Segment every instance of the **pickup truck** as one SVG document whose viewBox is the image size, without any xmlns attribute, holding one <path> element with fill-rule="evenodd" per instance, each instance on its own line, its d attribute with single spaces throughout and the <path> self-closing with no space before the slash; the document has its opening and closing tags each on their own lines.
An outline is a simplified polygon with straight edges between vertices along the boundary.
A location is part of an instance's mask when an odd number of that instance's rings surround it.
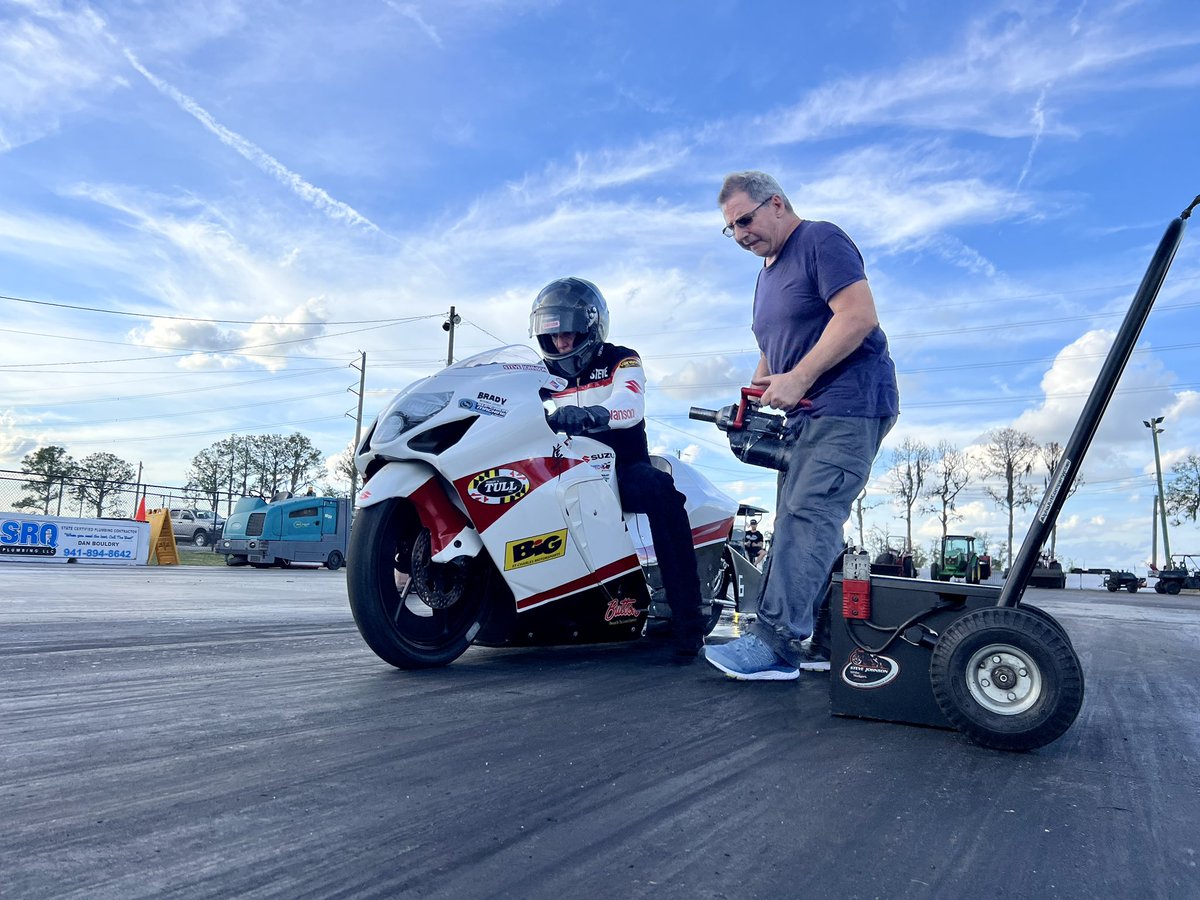
<svg viewBox="0 0 1200 900">
<path fill-rule="evenodd" d="M 192 508 L 169 508 L 172 529 L 177 540 L 185 540 L 192 541 L 196 547 L 204 547 L 215 543 L 221 533 L 225 520 L 211 511 Z"/>
</svg>

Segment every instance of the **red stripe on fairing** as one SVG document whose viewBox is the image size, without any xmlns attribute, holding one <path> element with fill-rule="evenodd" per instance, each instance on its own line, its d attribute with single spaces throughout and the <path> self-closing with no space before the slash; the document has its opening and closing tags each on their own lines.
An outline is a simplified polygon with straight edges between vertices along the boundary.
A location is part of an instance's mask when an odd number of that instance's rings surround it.
<svg viewBox="0 0 1200 900">
<path fill-rule="evenodd" d="M 700 526 L 692 529 L 692 538 L 694 546 L 704 546 L 719 541 L 727 540 L 735 520 L 731 517 L 727 519 Z"/>
<path fill-rule="evenodd" d="M 632 554 L 621 559 L 603 566 L 598 570 L 551 589 L 540 592 L 518 601 L 516 605 L 519 612 L 577 593 L 637 570 L 640 566 L 636 556 Z"/>
<path fill-rule="evenodd" d="M 727 540 L 734 520 L 731 518 L 692 529 L 693 544 L 697 548 L 715 543 L 721 543 Z M 639 552 L 644 553 L 647 565 L 657 564 L 657 554 L 651 554 L 652 544 L 639 548 Z"/>
<path fill-rule="evenodd" d="M 458 507 L 454 505 L 443 489 L 437 478 L 432 477 L 411 493 L 410 498 L 417 510 L 422 523 L 431 533 L 431 555 L 435 555 L 445 549 L 458 534 L 471 526 L 470 522 Z"/>
<path fill-rule="evenodd" d="M 575 466 L 583 464 L 582 460 L 557 457 L 540 457 L 516 461 L 499 463 L 482 471 L 507 468 L 518 471 L 529 480 L 529 491 L 526 496 L 544 483 L 554 479 Z M 484 504 L 469 495 L 468 484 L 480 473 L 476 472 L 456 480 L 454 485 L 472 517 L 478 531 L 483 532 L 492 525 L 502 516 L 517 507 L 524 498 L 520 498 L 510 503 Z"/>
</svg>

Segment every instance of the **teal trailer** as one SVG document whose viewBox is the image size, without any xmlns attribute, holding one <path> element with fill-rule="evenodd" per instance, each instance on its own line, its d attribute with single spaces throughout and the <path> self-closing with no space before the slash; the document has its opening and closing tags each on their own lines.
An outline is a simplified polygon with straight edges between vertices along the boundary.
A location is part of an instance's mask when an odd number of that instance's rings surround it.
<svg viewBox="0 0 1200 900">
<path fill-rule="evenodd" d="M 242 497 L 226 521 L 221 538 L 214 545 L 214 552 L 224 554 L 227 565 L 263 567 L 276 566 L 286 568 L 295 563 L 317 563 L 335 571 L 344 565 L 350 530 L 351 508 L 349 499 L 311 496 L 294 497 L 286 494 L 269 502 L 260 497 Z"/>
</svg>

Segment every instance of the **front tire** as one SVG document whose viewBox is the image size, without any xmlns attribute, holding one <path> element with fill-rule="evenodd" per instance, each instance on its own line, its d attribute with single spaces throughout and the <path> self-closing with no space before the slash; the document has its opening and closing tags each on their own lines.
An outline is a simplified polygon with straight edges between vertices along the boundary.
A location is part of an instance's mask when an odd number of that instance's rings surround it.
<svg viewBox="0 0 1200 900">
<path fill-rule="evenodd" d="M 344 563 L 344 557 L 340 551 L 332 550 L 326 560 L 325 565 L 329 570 L 334 571 L 339 570 Z"/>
<path fill-rule="evenodd" d="M 207 547 L 210 543 L 208 532 L 204 530 L 197 530 L 193 536 L 193 542 L 195 547 L 200 548 Z"/>
<path fill-rule="evenodd" d="M 488 605 L 487 577 L 480 577 L 475 565 L 464 582 L 452 585 L 452 598 L 440 591 L 423 596 L 412 574 L 414 560 L 452 581 L 463 568 L 428 562 L 428 539 L 421 540 L 423 528 L 412 505 L 401 499 L 390 499 L 359 511 L 352 531 L 347 582 L 351 610 L 358 629 L 369 647 L 383 660 L 401 669 L 421 669 L 448 665 L 468 649 L 481 628 Z M 423 559 L 414 559 L 421 554 L 420 545 L 425 548 Z"/>
<path fill-rule="evenodd" d="M 1084 683 L 1080 662 L 1063 633 L 1021 608 L 989 607 L 964 614 L 943 631 L 931 655 L 930 672 L 934 698 L 950 723 L 980 745 L 996 749 L 1019 751 L 1036 749 L 1060 737 L 1076 719 L 1082 704 Z"/>
</svg>

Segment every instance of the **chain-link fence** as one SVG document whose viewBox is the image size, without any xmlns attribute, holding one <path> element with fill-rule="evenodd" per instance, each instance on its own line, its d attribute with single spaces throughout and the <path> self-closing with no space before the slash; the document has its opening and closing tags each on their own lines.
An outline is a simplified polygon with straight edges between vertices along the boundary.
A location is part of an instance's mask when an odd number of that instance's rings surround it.
<svg viewBox="0 0 1200 900">
<path fill-rule="evenodd" d="M 33 514 L 87 518 L 132 518 L 144 498 L 147 510 L 162 508 L 192 508 L 215 511 L 222 516 L 228 515 L 236 498 L 228 492 L 220 492 L 215 495 L 179 487 L 121 482 L 101 482 L 79 477 L 45 477 L 18 471 L 0 470 L 0 511 Z"/>
</svg>

